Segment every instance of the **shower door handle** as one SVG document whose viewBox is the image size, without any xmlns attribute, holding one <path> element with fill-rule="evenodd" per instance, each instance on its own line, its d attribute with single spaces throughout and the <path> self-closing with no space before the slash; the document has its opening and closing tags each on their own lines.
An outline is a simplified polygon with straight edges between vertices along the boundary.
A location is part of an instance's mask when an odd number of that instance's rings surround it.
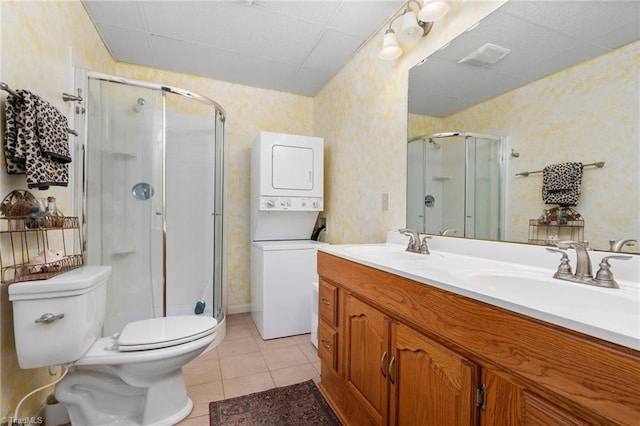
<svg viewBox="0 0 640 426">
<path fill-rule="evenodd" d="M 144 182 L 140 182 L 133 186 L 131 191 L 134 198 L 141 200 L 148 200 L 154 195 L 154 191 L 153 187 L 149 184 Z"/>
</svg>

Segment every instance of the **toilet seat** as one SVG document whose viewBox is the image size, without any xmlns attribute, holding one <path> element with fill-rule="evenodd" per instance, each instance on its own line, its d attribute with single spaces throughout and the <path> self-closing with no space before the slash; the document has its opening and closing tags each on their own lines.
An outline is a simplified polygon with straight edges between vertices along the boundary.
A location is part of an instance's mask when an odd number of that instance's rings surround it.
<svg viewBox="0 0 640 426">
<path fill-rule="evenodd" d="M 216 320 L 208 317 L 188 316 L 173 316 L 169 317 L 154 318 L 136 321 L 126 325 L 114 342 L 118 351 L 123 352 L 159 349 L 186 343 L 199 339 L 213 333 L 217 324 Z"/>
</svg>

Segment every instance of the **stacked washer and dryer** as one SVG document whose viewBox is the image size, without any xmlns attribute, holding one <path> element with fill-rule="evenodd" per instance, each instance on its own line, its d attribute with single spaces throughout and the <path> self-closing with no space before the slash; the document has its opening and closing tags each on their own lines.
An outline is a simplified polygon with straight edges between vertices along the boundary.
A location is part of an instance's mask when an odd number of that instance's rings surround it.
<svg viewBox="0 0 640 426">
<path fill-rule="evenodd" d="M 317 279 L 317 249 L 322 243 L 310 239 L 319 213 L 323 208 L 323 138 L 275 133 L 262 131 L 254 141 L 252 148 L 251 173 L 251 305 L 252 317 L 262 338 L 269 339 L 308 333 L 312 330 L 312 288 Z"/>
</svg>

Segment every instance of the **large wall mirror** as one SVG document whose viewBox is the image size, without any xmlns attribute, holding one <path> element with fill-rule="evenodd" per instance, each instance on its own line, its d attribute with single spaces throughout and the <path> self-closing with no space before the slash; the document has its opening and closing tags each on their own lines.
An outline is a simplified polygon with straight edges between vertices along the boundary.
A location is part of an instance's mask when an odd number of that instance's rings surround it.
<svg viewBox="0 0 640 426">
<path fill-rule="evenodd" d="M 511 0 L 409 71 L 409 95 L 407 197 L 407 225 L 426 233 L 551 245 L 555 240 L 570 239 L 587 241 L 592 249 L 640 254 L 640 61 L 640 2 L 620 1 L 556 1 L 550 2 Z M 579 186 L 572 189 L 578 200 L 576 205 L 552 204 L 554 197 L 543 199 L 543 172 L 545 167 L 565 163 L 582 163 Z"/>
</svg>

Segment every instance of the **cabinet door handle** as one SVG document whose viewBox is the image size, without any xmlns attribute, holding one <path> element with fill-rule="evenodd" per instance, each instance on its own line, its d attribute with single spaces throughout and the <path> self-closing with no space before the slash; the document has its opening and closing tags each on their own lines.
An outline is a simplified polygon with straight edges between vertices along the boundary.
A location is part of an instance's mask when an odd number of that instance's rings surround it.
<svg viewBox="0 0 640 426">
<path fill-rule="evenodd" d="M 327 344 L 325 341 L 321 341 L 321 344 L 325 349 L 330 350 L 331 350 L 331 345 Z"/>
<path fill-rule="evenodd" d="M 388 371 L 389 379 L 392 384 L 395 384 L 395 379 L 393 376 L 393 371 L 394 365 L 396 360 L 395 357 L 392 357 L 390 362 L 389 364 Z"/>
<path fill-rule="evenodd" d="M 331 302 L 328 300 L 324 298 L 322 298 L 321 301 L 322 304 L 327 305 L 331 305 Z"/>
<path fill-rule="evenodd" d="M 387 351 L 383 352 L 380 362 L 380 369 L 382 376 L 386 378 L 387 376 L 384 369 L 384 362 L 387 356 Z"/>
</svg>

